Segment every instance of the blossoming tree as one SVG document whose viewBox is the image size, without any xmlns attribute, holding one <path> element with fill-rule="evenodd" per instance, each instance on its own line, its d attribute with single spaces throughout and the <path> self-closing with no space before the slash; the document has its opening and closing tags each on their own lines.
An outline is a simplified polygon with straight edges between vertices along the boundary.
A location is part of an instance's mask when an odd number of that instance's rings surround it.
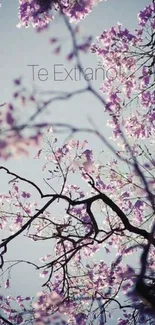
<svg viewBox="0 0 155 325">
<path fill-rule="evenodd" d="M 155 204 L 155 168 L 154 147 L 155 93 L 154 89 L 155 49 L 155 2 L 153 1 L 138 14 L 138 28 L 132 33 L 120 24 L 103 32 L 92 45 L 91 37 L 78 41 L 78 29 L 74 22 L 79 21 L 89 14 L 99 0 L 19 0 L 19 27 L 33 26 L 39 32 L 47 28 L 54 18 L 61 15 L 72 40 L 72 51 L 66 55 L 69 60 L 74 60 L 80 72 L 84 75 L 80 54 L 92 52 L 97 56 L 100 66 L 108 68 L 113 74 L 103 82 L 99 91 L 94 88 L 89 78 L 85 78 L 86 86 L 75 91 L 51 93 L 50 99 L 41 99 L 36 92 L 29 93 L 23 86 L 21 79 L 16 79 L 14 83 L 16 88 L 13 103 L 2 104 L 0 150 L 1 158 L 6 160 L 17 155 L 28 155 L 30 146 L 38 147 L 36 159 L 45 159 L 42 170 L 46 175 L 45 180 L 48 191 L 44 191 L 36 183 L 1 165 L 0 172 L 8 176 L 8 193 L 1 193 L 0 227 L 2 232 L 7 227 L 7 236 L 0 241 L 0 257 L 1 279 L 5 278 L 5 288 L 10 287 L 11 270 L 22 262 L 30 265 L 40 272 L 45 280 L 35 298 L 19 296 L 0 296 L 0 324 L 36 324 L 58 324 L 61 314 L 61 324 L 108 324 L 110 318 L 117 313 L 119 325 L 132 324 L 154 324 L 155 292 L 154 260 L 155 250 L 155 226 L 154 222 Z M 99 131 L 92 122 L 92 128 L 78 128 L 76 124 L 54 123 L 49 119 L 43 123 L 40 118 L 54 100 L 67 100 L 86 92 L 103 105 L 103 112 L 108 118 L 107 124 L 111 129 L 111 140 Z M 37 264 L 32 261 L 22 260 L 10 261 L 9 266 L 5 257 L 14 239 L 26 235 L 31 242 L 49 241 L 53 243 L 53 248 L 50 254 L 46 254 Z M 108 161 L 98 153 L 94 153 L 87 140 L 79 141 L 78 134 L 86 132 L 101 140 L 105 154 L 108 149 L 112 158 Z M 30 103 L 33 107 L 33 113 L 23 120 L 16 108 L 15 102 L 20 98 L 23 104 Z M 68 140 L 61 146 L 56 133 L 63 131 L 69 132 Z M 46 131 L 47 137 L 47 148 L 41 148 L 41 141 Z M 53 37 L 50 42 L 57 46 L 57 54 L 61 45 L 58 39 Z M 58 205 L 60 209 L 59 218 L 53 217 L 53 210 Z M 100 250 L 104 258 L 94 260 Z M 34 190 L 38 196 L 38 202 L 33 200 Z M 136 266 L 131 257 L 135 253 Z"/>
</svg>

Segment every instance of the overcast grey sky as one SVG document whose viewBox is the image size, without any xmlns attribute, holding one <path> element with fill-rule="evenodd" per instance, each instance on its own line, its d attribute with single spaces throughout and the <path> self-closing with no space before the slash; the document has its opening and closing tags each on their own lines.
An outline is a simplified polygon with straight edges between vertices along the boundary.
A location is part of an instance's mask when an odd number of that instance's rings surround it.
<svg viewBox="0 0 155 325">
<path fill-rule="evenodd" d="M 53 80 L 53 68 L 54 64 L 60 63 L 69 68 L 69 64 L 65 60 L 64 55 L 67 51 L 69 44 L 66 40 L 67 34 L 61 21 L 52 22 L 49 30 L 38 35 L 32 28 L 24 29 L 25 28 L 18 29 L 16 26 L 18 22 L 18 0 L 2 0 L 2 7 L 0 11 L 0 36 L 1 40 L 0 47 L 0 69 L 1 73 L 0 84 L 0 103 L 7 102 L 11 99 L 13 88 L 13 79 L 23 76 L 24 83 L 32 87 L 34 84 L 41 89 L 48 90 L 70 90 L 82 87 L 83 82 L 77 81 L 78 82 L 71 81 L 57 82 Z M 132 30 L 137 26 L 136 16 L 139 10 L 150 2 L 147 0 L 118 0 L 109 0 L 105 2 L 104 1 L 94 8 L 92 13 L 83 20 L 80 25 L 84 34 L 89 35 L 97 36 L 101 34 L 103 30 L 115 25 L 120 21 L 126 27 Z M 106 120 L 103 113 L 103 107 L 93 98 L 89 94 L 85 94 L 69 101 L 56 103 L 51 106 L 51 120 L 57 122 L 71 122 L 80 126 L 85 126 L 88 122 L 87 117 L 91 116 L 105 135 L 107 131 L 106 126 Z M 36 291 L 40 290 L 36 276 L 36 271 L 29 267 L 23 265 L 13 271 L 11 293 L 18 295 L 22 293 L 24 295 L 35 295 Z M 12 159 L 5 162 L 1 160 L 1 165 L 5 165 L 13 171 L 28 177 L 38 184 L 43 184 L 41 172 L 42 162 L 33 159 L 38 149 L 37 147 L 35 152 L 33 148 L 29 157 L 22 157 L 16 160 Z M 28 242 L 26 238 L 21 240 L 17 239 L 9 246 L 7 258 L 13 259 L 23 257 L 37 262 L 39 257 L 50 251 L 49 243 L 47 244 Z M 41 67 L 47 69 L 49 73 L 49 80 L 45 82 L 37 80 L 33 84 L 31 68 L 27 66 L 33 64 L 37 64 Z M 62 55 L 56 57 L 52 52 L 52 47 L 49 43 L 49 37 L 62 36 L 65 40 L 63 44 L 64 49 Z M 97 60 L 96 56 L 92 54 L 83 56 L 83 63 L 84 67 L 92 67 L 94 70 L 97 65 Z M 98 141 L 94 143 L 91 137 L 87 135 L 87 139 L 91 142 L 91 146 L 99 152 L 102 148 L 102 144 Z M 7 181 L 2 173 L 0 191 L 2 193 L 4 189 L 7 190 Z M 96 88 L 98 89 L 101 83 L 100 77 L 96 82 Z"/>
<path fill-rule="evenodd" d="M 53 80 L 53 68 L 55 64 L 61 64 L 69 70 L 73 67 L 72 62 L 69 66 L 64 57 L 64 53 L 66 54 L 70 43 L 66 41 L 67 34 L 61 21 L 57 21 L 51 24 L 49 31 L 38 35 L 32 28 L 24 29 L 25 28 L 18 29 L 16 26 L 18 22 L 18 0 L 2 0 L 2 7 L 0 11 L 0 22 L 1 26 L 0 31 L 1 43 L 0 47 L 1 67 L 0 87 L 1 91 L 0 96 L 0 103 L 7 102 L 11 99 L 13 89 L 13 79 L 23 76 L 24 83 L 30 87 L 36 84 L 40 89 L 51 90 L 70 90 L 80 88 L 84 85 L 84 82 L 67 80 L 59 82 Z M 129 1 L 120 0 L 118 1 L 110 0 L 104 1 L 94 8 L 91 14 L 84 19 L 80 24 L 83 34 L 97 36 L 101 34 L 103 30 L 115 25 L 119 22 L 123 23 L 126 27 L 133 30 L 137 25 L 136 19 L 138 11 L 146 5 L 150 1 L 146 0 L 136 1 L 133 0 Z M 71 122 L 80 126 L 86 126 L 88 122 L 88 116 L 92 118 L 100 128 L 103 133 L 109 131 L 106 127 L 105 117 L 102 105 L 95 99 L 87 93 L 69 101 L 58 102 L 54 103 L 50 109 L 52 122 L 56 121 L 63 122 Z M 48 81 L 42 82 L 36 79 L 33 84 L 31 67 L 27 66 L 32 64 L 36 64 L 48 70 L 49 76 Z M 52 47 L 49 43 L 49 38 L 56 35 L 65 38 L 63 45 L 63 54 L 58 56 L 52 55 Z M 91 67 L 95 69 L 97 65 L 97 59 L 94 54 L 83 55 L 83 64 L 84 68 Z M 28 174 L 36 179 L 36 161 L 31 160 L 31 158 L 25 159 L 22 157 L 22 162 L 26 161 L 29 168 Z M 25 169 L 25 165 L 18 159 L 14 165 L 14 160 L 10 160 L 5 164 L 19 171 Z M 100 75 L 94 83 L 97 89 L 101 86 L 102 79 Z M 97 142 L 97 146 L 103 145 L 102 144 Z M 32 151 L 32 158 L 34 156 Z"/>
</svg>

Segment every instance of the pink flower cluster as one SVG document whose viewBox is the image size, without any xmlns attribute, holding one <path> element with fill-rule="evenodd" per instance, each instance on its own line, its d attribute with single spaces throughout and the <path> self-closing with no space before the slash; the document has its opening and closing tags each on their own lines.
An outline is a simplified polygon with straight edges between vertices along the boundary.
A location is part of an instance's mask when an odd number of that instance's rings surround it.
<svg viewBox="0 0 155 325">
<path fill-rule="evenodd" d="M 83 19 L 86 15 L 90 13 L 92 9 L 100 0 L 48 0 L 44 1 L 38 0 L 19 0 L 19 16 L 20 22 L 18 25 L 18 27 L 24 26 L 27 27 L 31 25 L 34 27 L 43 28 L 48 25 L 51 20 L 53 20 L 55 11 L 60 11 L 64 14 L 68 16 L 71 20 L 75 21 Z"/>
<path fill-rule="evenodd" d="M 111 117 L 111 119 L 108 124 L 112 126 L 113 130 L 113 137 L 118 139 L 121 135 L 121 131 L 122 129 L 127 137 L 141 138 L 154 138 L 154 115 L 155 93 L 153 89 L 154 83 L 154 68 L 155 64 L 154 53 L 154 34 L 152 29 L 154 25 L 155 7 L 155 3 L 153 2 L 138 14 L 139 27 L 132 33 L 119 23 L 117 27 L 113 27 L 102 32 L 101 36 L 97 37 L 97 43 L 92 45 L 91 51 L 96 54 L 99 59 L 101 67 L 108 70 L 109 76 L 101 86 L 100 89 L 105 95 L 107 102 L 106 109 Z M 150 37 L 146 39 L 146 34 L 149 29 Z"/>
</svg>

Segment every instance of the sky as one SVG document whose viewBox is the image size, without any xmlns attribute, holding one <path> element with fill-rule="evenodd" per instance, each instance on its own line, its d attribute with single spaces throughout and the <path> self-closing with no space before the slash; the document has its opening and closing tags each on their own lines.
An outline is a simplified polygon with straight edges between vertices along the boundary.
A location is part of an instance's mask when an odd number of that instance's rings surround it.
<svg viewBox="0 0 155 325">
<path fill-rule="evenodd" d="M 38 35 L 32 28 L 25 29 L 23 28 L 19 29 L 15 26 L 18 24 L 18 0 L 6 0 L 2 2 L 2 7 L 0 11 L 0 36 L 2 41 L 0 46 L 1 68 L 0 89 L 1 87 L 0 99 L 0 103 L 7 102 L 12 99 L 12 94 L 15 89 L 13 86 L 13 79 L 23 76 L 23 81 L 31 90 L 34 86 L 41 90 L 55 90 L 70 91 L 84 87 L 84 82 L 67 80 L 59 82 L 53 80 L 54 64 L 62 64 L 63 77 L 66 72 L 63 72 L 65 68 L 69 70 L 74 67 L 72 63 L 69 65 L 65 58 L 67 52 L 71 45 L 66 31 L 62 22 L 56 21 L 51 24 L 49 31 Z M 137 25 L 136 17 L 139 10 L 145 6 L 149 1 L 144 0 L 138 1 L 126 1 L 122 0 L 116 1 L 109 0 L 101 3 L 95 7 L 90 15 L 89 15 L 80 23 L 81 29 L 84 35 L 92 35 L 95 37 L 101 34 L 103 30 L 115 25 L 120 22 L 129 29 L 133 30 Z M 105 119 L 105 114 L 103 114 L 103 106 L 94 98 L 88 94 L 85 94 L 67 101 L 55 102 L 50 109 L 50 116 L 53 122 L 66 122 L 71 121 L 78 126 L 91 126 L 88 122 L 88 117 L 91 118 L 102 132 L 110 135 L 109 130 L 106 126 Z M 40 81 L 37 77 L 33 83 L 32 72 L 32 68 L 27 65 L 38 64 L 40 68 L 46 68 L 49 74 L 49 79 L 44 82 Z M 53 49 L 48 39 L 56 36 L 64 40 L 62 55 L 57 56 L 53 54 Z M 28 169 L 26 173 L 36 179 L 37 175 L 36 163 L 33 159 L 35 153 L 31 152 L 31 158 L 25 159 Z M 84 68 L 90 67 L 95 70 L 97 66 L 97 57 L 93 54 L 82 56 L 82 60 Z M 21 161 L 22 157 L 14 163 L 12 159 L 5 163 L 8 167 L 12 167 L 16 170 L 25 172 L 25 166 Z M 102 85 L 102 77 L 99 73 L 97 80 L 94 80 L 94 84 L 97 90 Z M 90 137 L 91 145 L 100 150 L 101 143 L 98 141 L 94 144 Z M 82 109 L 83 114 L 80 113 Z"/>
<path fill-rule="evenodd" d="M 18 77 L 22 76 L 24 82 L 30 89 L 34 86 L 41 90 L 54 90 L 71 91 L 83 87 L 85 81 L 55 81 L 53 77 L 54 64 L 61 64 L 63 69 L 69 69 L 73 68 L 73 63 L 69 64 L 65 58 L 67 52 L 71 45 L 67 33 L 61 20 L 59 20 L 52 23 L 49 30 L 40 34 L 36 33 L 32 28 L 25 29 L 23 28 L 19 29 L 15 26 L 18 24 L 18 0 L 2 0 L 2 7 L 0 10 L 0 36 L 1 40 L 0 47 L 0 69 L 1 73 L 0 84 L 0 103 L 7 102 L 11 100 L 14 89 L 13 80 Z M 119 21 L 126 27 L 132 30 L 138 25 L 136 19 L 138 11 L 148 4 L 149 0 L 128 0 L 109 0 L 99 4 L 93 9 L 92 13 L 88 16 L 80 23 L 81 29 L 83 34 L 97 36 L 101 34 L 103 30 L 116 25 Z M 104 135 L 110 134 L 106 126 L 106 120 L 103 113 L 103 106 L 99 103 L 91 96 L 87 94 L 77 97 L 65 102 L 56 102 L 51 106 L 49 117 L 52 122 L 71 122 L 79 126 L 89 126 L 88 117 L 92 118 L 95 123 Z M 9 169 L 34 181 L 39 185 L 44 186 L 41 171 L 43 161 L 33 159 L 39 148 L 30 150 L 30 156 L 6 161 L 1 160 L 0 164 L 9 168 Z M 36 272 L 33 268 L 25 266 L 16 267 L 12 273 L 12 289 L 7 292 L 13 294 L 34 295 L 38 290 L 38 281 L 36 277 Z M 32 243 L 28 243 L 27 238 L 23 239 L 18 238 L 9 246 L 8 259 L 24 258 L 32 260 L 37 262 L 39 257 L 50 251 L 52 244 Z M 33 82 L 31 64 L 39 65 L 39 68 L 44 68 L 48 71 L 49 79 L 43 82 L 36 78 Z M 63 49 L 61 54 L 57 57 L 53 52 L 53 48 L 49 41 L 50 37 L 60 37 L 63 41 Z M 83 67 L 97 68 L 97 60 L 96 56 L 92 54 L 82 56 Z M 95 140 L 89 135 L 85 135 L 92 148 L 99 152 L 102 150 L 102 142 Z M 7 191 L 8 185 L 8 179 L 3 171 L 1 178 L 0 192 Z M 99 75 L 99 78 L 93 82 L 97 90 L 100 87 L 102 80 Z M 112 325 L 116 322 L 111 321 L 108 325 Z M 38 198 L 34 192 L 34 200 Z"/>
</svg>

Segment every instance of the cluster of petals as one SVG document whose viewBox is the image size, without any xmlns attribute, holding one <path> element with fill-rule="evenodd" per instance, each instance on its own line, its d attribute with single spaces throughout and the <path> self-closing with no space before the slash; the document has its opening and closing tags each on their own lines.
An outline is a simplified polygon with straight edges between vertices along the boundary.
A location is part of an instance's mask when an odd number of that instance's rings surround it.
<svg viewBox="0 0 155 325">
<path fill-rule="evenodd" d="M 86 15 L 90 13 L 94 5 L 103 0 L 54 0 L 56 1 L 50 0 L 43 1 L 39 0 L 19 0 L 19 17 L 20 23 L 19 21 L 18 27 L 24 26 L 27 27 L 31 26 L 39 28 L 43 28 L 48 25 L 50 21 L 54 19 L 55 12 L 59 11 L 69 17 L 70 17 L 71 21 L 77 21 L 83 19 Z"/>
</svg>

